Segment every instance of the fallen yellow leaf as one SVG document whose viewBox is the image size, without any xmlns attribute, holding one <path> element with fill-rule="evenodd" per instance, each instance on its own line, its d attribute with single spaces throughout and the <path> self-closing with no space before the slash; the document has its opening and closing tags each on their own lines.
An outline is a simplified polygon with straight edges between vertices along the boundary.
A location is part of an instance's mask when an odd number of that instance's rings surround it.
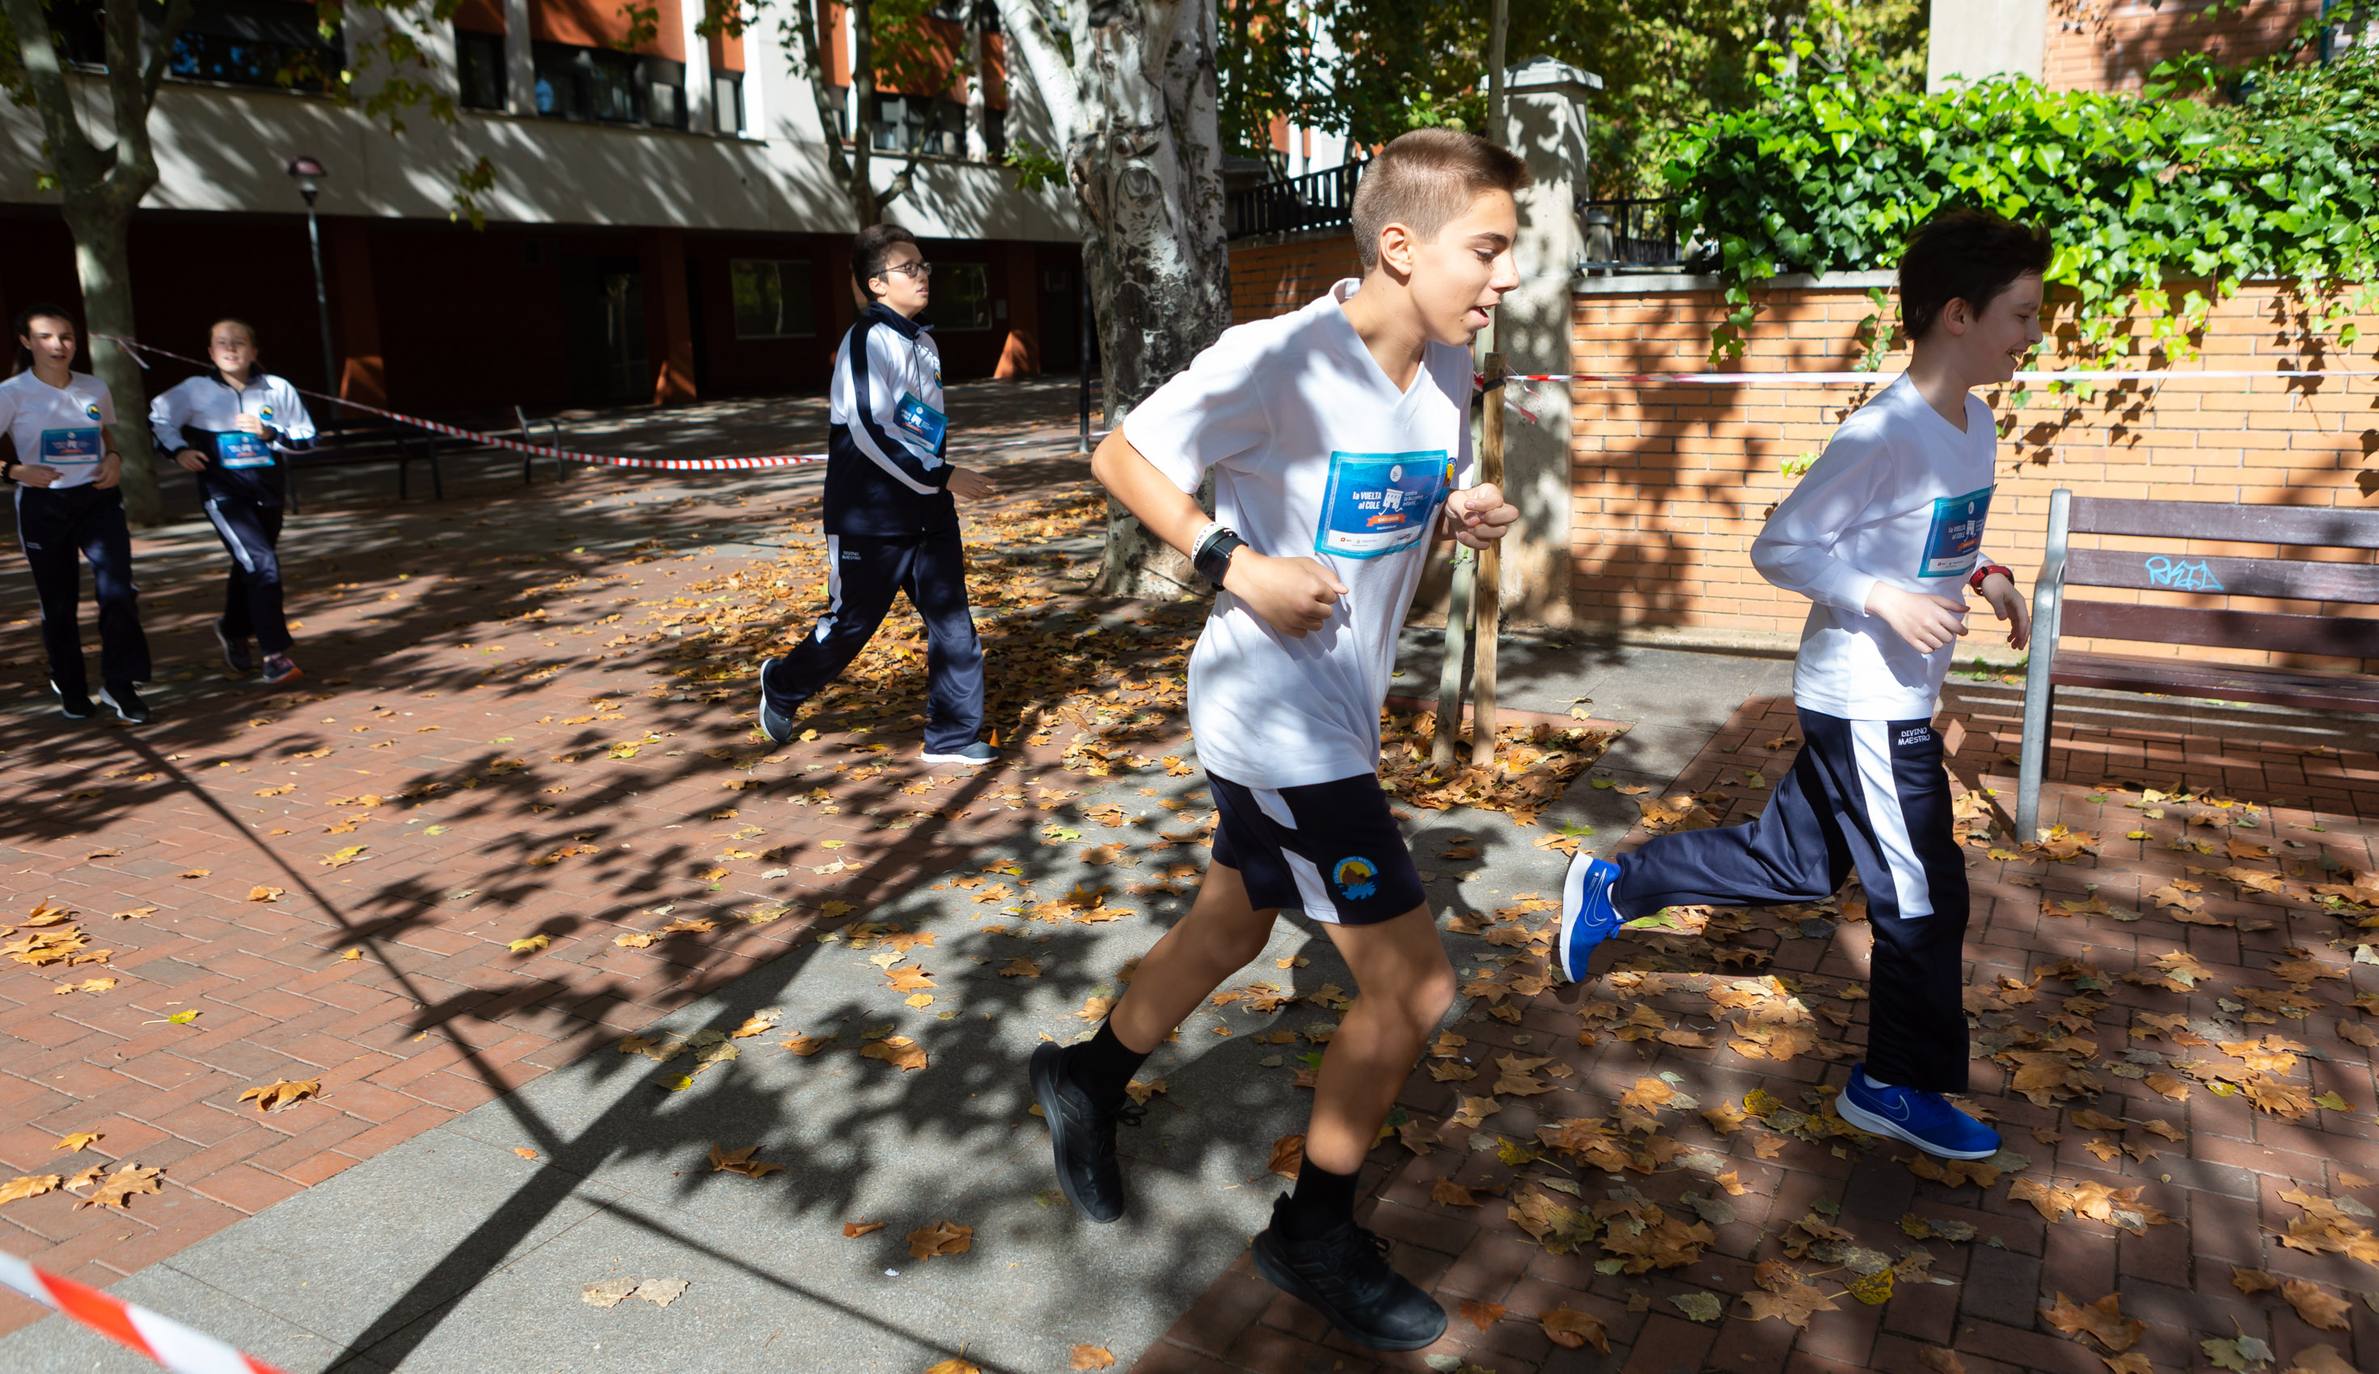
<svg viewBox="0 0 2379 1374">
<path fill-rule="evenodd" d="M 241 1102 L 255 1101 L 260 1113 L 270 1111 L 320 1094 L 320 1080 L 277 1080 L 271 1083 L 252 1087 L 242 1093 L 237 1100 Z"/>
</svg>

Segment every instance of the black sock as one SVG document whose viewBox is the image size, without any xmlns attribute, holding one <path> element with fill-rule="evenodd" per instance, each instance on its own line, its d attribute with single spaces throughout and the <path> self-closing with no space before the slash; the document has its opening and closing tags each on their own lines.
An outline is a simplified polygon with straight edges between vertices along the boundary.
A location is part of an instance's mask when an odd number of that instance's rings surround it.
<svg viewBox="0 0 2379 1374">
<path fill-rule="evenodd" d="M 1113 1033 L 1111 1020 L 1102 1022 L 1092 1040 L 1066 1048 L 1064 1062 L 1068 1075 L 1101 1109 L 1111 1109 L 1125 1098 L 1128 1083 L 1149 1056 L 1130 1049 Z"/>
<path fill-rule="evenodd" d="M 1339 1174 L 1322 1169 L 1309 1158 L 1303 1160 L 1281 1221 L 1294 1240 L 1318 1236 L 1340 1225 L 1351 1224 L 1359 1174 Z"/>
</svg>

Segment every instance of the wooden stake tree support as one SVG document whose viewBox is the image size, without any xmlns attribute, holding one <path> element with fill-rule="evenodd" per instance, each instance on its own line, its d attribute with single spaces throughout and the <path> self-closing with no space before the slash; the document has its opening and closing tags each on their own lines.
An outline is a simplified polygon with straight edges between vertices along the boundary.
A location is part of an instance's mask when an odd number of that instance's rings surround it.
<svg viewBox="0 0 2379 1374">
<path fill-rule="evenodd" d="M 1473 765 L 1491 764 L 1494 754 L 1497 632 L 1500 618 L 1500 548 L 1492 544 L 1481 552 L 1457 544 L 1432 754 L 1432 767 L 1445 772 L 1456 767 L 1465 667 L 1472 669 Z M 1505 437 L 1504 395 L 1506 362 L 1498 350 L 1486 354 L 1479 460 L 1479 482 L 1502 484 Z M 1472 631 L 1474 603 L 1476 616 L 1475 649 Z"/>
</svg>

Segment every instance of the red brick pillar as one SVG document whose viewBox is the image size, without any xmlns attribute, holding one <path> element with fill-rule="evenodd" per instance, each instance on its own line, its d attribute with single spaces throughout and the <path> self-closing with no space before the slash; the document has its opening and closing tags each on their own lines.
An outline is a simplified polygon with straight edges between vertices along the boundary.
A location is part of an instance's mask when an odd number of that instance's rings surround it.
<svg viewBox="0 0 2379 1374">
<path fill-rule="evenodd" d="M 675 229 L 650 229 L 643 236 L 643 280 L 649 351 L 654 373 L 652 400 L 657 405 L 689 402 L 697 398 L 691 306 L 683 231 Z"/>
</svg>

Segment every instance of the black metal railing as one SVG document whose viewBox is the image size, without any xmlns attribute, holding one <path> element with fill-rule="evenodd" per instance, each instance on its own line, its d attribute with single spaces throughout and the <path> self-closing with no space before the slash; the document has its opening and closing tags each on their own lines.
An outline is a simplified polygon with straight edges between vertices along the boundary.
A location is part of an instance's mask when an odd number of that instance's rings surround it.
<svg viewBox="0 0 2379 1374">
<path fill-rule="evenodd" d="M 1612 271 L 1680 266 L 1684 260 L 1677 221 L 1677 202 L 1673 199 L 1616 198 L 1584 201 L 1580 205 L 1586 240 L 1583 266 L 1591 270 Z"/>
<path fill-rule="evenodd" d="M 1367 165 L 1367 159 L 1299 177 L 1276 180 L 1250 189 L 1231 193 L 1228 199 L 1228 234 L 1231 239 L 1350 226 L 1354 192 Z"/>
</svg>

